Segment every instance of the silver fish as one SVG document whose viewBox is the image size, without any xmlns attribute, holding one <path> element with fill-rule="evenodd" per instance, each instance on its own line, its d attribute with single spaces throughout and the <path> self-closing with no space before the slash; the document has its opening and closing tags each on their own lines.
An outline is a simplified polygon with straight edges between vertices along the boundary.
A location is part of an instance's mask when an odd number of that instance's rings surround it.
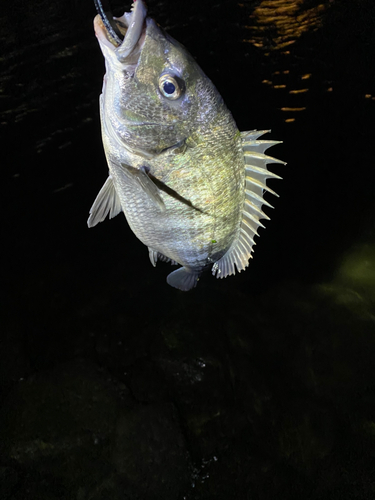
<svg viewBox="0 0 375 500">
<path fill-rule="evenodd" d="M 267 149 L 280 141 L 258 140 L 266 131 L 239 132 L 232 116 L 215 87 L 185 48 L 170 36 L 147 15 L 146 7 L 142 0 L 137 0 L 130 11 L 119 18 L 110 18 L 102 12 L 94 18 L 95 32 L 105 59 L 106 69 L 100 101 L 100 108 L 103 143 L 110 174 L 93 204 L 88 221 L 90 227 L 123 211 L 132 231 L 148 248 L 150 261 L 154 267 L 158 259 L 183 266 L 168 275 L 167 282 L 172 286 L 184 291 L 195 287 L 202 272 L 212 266 L 212 273 L 220 279 L 245 269 L 252 255 L 254 239 L 262 219 L 270 219 L 262 210 L 263 205 L 272 206 L 263 199 L 264 190 L 275 194 L 265 183 L 268 178 L 281 178 L 267 170 L 267 164 L 283 162 L 264 154 Z"/>
</svg>

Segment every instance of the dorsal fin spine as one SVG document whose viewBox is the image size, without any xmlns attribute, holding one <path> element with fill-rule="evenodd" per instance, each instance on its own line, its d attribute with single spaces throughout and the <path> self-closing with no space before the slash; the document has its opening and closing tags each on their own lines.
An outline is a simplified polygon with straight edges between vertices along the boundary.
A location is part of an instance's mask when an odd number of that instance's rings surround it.
<svg viewBox="0 0 375 500">
<path fill-rule="evenodd" d="M 245 171 L 244 194 L 245 193 L 242 211 L 242 218 L 238 233 L 230 248 L 222 258 L 214 264 L 212 271 L 219 278 L 223 278 L 236 272 L 236 269 L 240 272 L 248 266 L 248 262 L 252 255 L 254 244 L 254 236 L 258 234 L 257 229 L 264 226 L 259 219 L 270 219 L 262 210 L 263 205 L 273 208 L 268 202 L 263 199 L 263 192 L 267 191 L 276 196 L 278 196 L 272 189 L 267 186 L 266 182 L 268 178 L 281 179 L 281 177 L 267 170 L 267 163 L 276 163 L 285 164 L 285 162 L 264 154 L 265 150 L 274 145 L 279 144 L 279 141 L 268 141 L 256 140 L 262 135 L 268 131 L 241 132 L 242 143 L 244 154 L 244 167 Z"/>
</svg>

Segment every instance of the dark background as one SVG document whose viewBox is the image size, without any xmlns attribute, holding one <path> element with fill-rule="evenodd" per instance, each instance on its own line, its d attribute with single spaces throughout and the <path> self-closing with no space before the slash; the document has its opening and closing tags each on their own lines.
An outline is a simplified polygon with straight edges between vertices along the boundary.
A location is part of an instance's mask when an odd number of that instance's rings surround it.
<svg viewBox="0 0 375 500">
<path fill-rule="evenodd" d="M 98 102 L 104 70 L 103 59 L 91 25 L 96 11 L 91 1 L 16 1 L 3 8 L 0 17 L 1 68 L 0 87 L 1 124 L 3 289 L 0 343 L 0 497 L 6 499 L 133 499 L 196 500 L 237 498 L 243 500 L 300 499 L 375 499 L 375 197 L 374 139 L 375 103 L 375 6 L 371 0 L 293 0 L 197 1 L 148 1 L 149 12 L 172 36 L 185 45 L 217 87 L 242 130 L 272 129 L 271 138 L 284 141 L 271 152 L 289 164 L 272 167 L 285 180 L 270 182 L 281 198 L 268 199 L 275 207 L 265 231 L 261 229 L 254 256 L 247 271 L 221 281 L 205 274 L 194 291 L 182 293 L 165 284 L 170 265 L 150 266 L 147 249 L 134 236 L 121 215 L 88 231 L 86 224 L 89 208 L 108 174 L 100 137 Z"/>
</svg>

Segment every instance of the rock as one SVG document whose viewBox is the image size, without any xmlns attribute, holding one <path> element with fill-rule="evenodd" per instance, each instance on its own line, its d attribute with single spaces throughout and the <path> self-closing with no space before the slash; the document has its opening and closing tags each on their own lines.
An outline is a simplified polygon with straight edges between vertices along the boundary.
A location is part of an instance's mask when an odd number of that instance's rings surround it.
<svg viewBox="0 0 375 500">
<path fill-rule="evenodd" d="M 94 484 L 110 472 L 111 468 L 108 462 L 108 447 L 122 401 L 121 390 L 109 378 L 108 374 L 89 362 L 83 361 L 75 361 L 58 366 L 53 370 L 40 373 L 20 383 L 10 392 L 0 411 L 0 459 L 3 464 L 17 463 L 20 469 L 22 487 L 27 491 L 34 491 L 35 498 L 40 494 L 41 498 L 66 498 L 61 492 L 66 492 L 67 498 L 71 498 L 71 490 L 83 482 L 87 485 Z M 32 470 L 32 474 L 27 473 Z"/>
<path fill-rule="evenodd" d="M 0 467 L 0 499 L 5 500 L 12 498 L 12 494 L 18 481 L 18 474 L 13 468 L 9 467 Z"/>
<path fill-rule="evenodd" d="M 136 490 L 140 498 L 155 499 L 177 499 L 189 485 L 189 462 L 184 438 L 178 424 L 178 415 L 171 404 L 163 404 L 161 405 L 153 405 L 137 406 L 130 411 L 122 414 L 116 426 L 115 446 L 112 458 L 117 470 L 135 492 Z"/>
</svg>

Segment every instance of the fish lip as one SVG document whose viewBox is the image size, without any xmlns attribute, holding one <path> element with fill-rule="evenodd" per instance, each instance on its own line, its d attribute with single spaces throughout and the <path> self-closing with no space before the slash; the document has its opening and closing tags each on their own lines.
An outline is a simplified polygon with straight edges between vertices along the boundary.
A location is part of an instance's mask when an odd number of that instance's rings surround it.
<svg viewBox="0 0 375 500">
<path fill-rule="evenodd" d="M 101 46 L 102 45 L 103 45 L 112 50 L 114 50 L 115 46 L 111 41 L 108 35 L 108 31 L 107 31 L 100 15 L 99 14 L 95 16 L 94 21 L 94 26 L 95 34 Z"/>
<path fill-rule="evenodd" d="M 142 0 L 137 0 L 133 3 L 131 12 L 125 12 L 120 18 L 113 17 L 110 11 L 104 11 L 100 0 L 94 0 L 99 14 L 94 18 L 94 30 L 99 42 L 115 53 L 117 58 L 120 63 L 126 63 L 133 59 L 130 63 L 134 64 L 134 54 L 137 45 L 140 53 L 145 38 L 147 9 Z M 120 36 L 123 37 L 122 41 Z"/>
<path fill-rule="evenodd" d="M 120 45 L 124 37 L 119 27 L 113 17 L 111 9 L 109 4 L 109 0 L 93 0 L 97 11 L 107 32 L 108 37 L 112 43 L 116 46 Z"/>
</svg>

